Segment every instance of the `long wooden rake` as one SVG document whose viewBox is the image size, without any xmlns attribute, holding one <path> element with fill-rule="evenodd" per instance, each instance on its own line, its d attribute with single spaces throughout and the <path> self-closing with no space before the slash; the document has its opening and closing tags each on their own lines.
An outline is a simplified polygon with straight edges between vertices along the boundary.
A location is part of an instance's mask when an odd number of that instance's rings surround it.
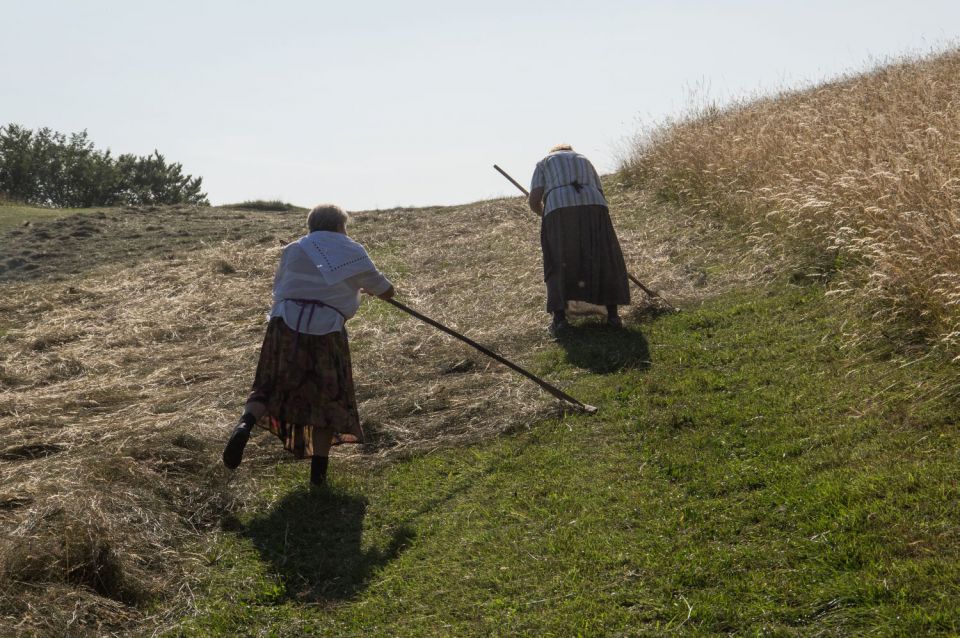
<svg viewBox="0 0 960 638">
<path fill-rule="evenodd" d="M 585 404 L 530 372 L 480 344 L 435 320 L 424 315 L 394 299 L 387 299 L 386 302 L 421 321 L 430 325 L 464 342 L 489 357 L 530 379 L 552 395 L 575 406 L 584 412 L 590 414 L 597 412 L 598 408 L 589 404 Z"/>
</svg>

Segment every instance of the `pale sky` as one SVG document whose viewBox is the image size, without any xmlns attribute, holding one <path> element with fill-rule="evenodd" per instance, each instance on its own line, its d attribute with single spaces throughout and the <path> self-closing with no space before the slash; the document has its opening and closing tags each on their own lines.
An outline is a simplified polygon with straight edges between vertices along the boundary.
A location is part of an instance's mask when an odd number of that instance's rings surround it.
<svg viewBox="0 0 960 638">
<path fill-rule="evenodd" d="M 887 58 L 942 49 L 960 40 L 960 4 L 957 0 L 715 1 L 522 0 L 369 2 L 198 0 L 0 0 L 0 124 L 17 123 L 33 129 L 45 126 L 66 133 L 86 129 L 97 146 L 118 153 L 148 154 L 155 149 L 200 177 L 213 205 L 256 199 L 279 199 L 305 206 L 331 201 L 352 210 L 469 202 L 518 192 L 491 168 L 495 162 L 527 185 L 535 163 L 554 144 L 566 141 L 591 158 L 601 173 L 614 170 L 624 142 L 644 127 L 682 113 L 693 101 L 725 103 L 739 96 L 769 93 L 864 69 Z"/>
</svg>

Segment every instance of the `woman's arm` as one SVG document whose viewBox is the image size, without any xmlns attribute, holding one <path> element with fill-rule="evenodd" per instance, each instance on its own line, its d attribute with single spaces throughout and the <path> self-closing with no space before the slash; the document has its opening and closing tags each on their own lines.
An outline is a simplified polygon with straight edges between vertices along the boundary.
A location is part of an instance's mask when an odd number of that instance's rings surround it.
<svg viewBox="0 0 960 638">
<path fill-rule="evenodd" d="M 538 187 L 530 191 L 528 202 L 530 209 L 536 214 L 541 217 L 543 216 L 543 201 L 544 188 Z"/>
<path fill-rule="evenodd" d="M 386 300 L 390 299 L 395 296 L 395 289 L 393 285 L 383 274 L 376 270 L 372 270 L 349 277 L 346 281 L 351 285 L 358 289 L 363 293 Z"/>
<path fill-rule="evenodd" d="M 281 257 L 274 276 L 272 291 L 272 297 L 274 301 L 277 301 L 279 284 L 287 266 L 288 259 L 288 250 L 285 248 L 281 254 Z"/>
<path fill-rule="evenodd" d="M 600 177 L 592 163 L 588 159 L 588 163 L 593 179 L 594 179 L 598 189 L 605 200 L 605 195 L 603 190 L 602 181 Z"/>
<path fill-rule="evenodd" d="M 361 291 L 372 296 L 375 296 L 381 299 L 386 300 L 392 299 L 395 295 L 395 287 L 391 284 L 387 290 L 379 294 L 376 294 L 364 289 Z"/>
</svg>

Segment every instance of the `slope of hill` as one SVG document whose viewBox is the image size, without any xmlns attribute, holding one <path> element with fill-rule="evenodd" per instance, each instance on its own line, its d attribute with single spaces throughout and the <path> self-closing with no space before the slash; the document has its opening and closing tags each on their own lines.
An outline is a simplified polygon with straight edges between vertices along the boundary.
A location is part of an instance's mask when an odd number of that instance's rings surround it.
<svg viewBox="0 0 960 638">
<path fill-rule="evenodd" d="M 279 246 L 301 233 L 303 215 L 212 209 L 130 210 L 16 226 L 0 239 L 9 250 L 34 251 L 37 268 L 6 270 L 0 324 L 0 526 L 1 614 L 14 633 L 76 634 L 171 629 L 186 635 L 299 635 L 306 631 L 480 635 L 495 633 L 710 631 L 765 627 L 799 631 L 880 627 L 938 629 L 953 627 L 956 514 L 942 500 L 956 486 L 956 442 L 945 399 L 912 405 L 911 384 L 943 376 L 934 364 L 901 370 L 895 357 L 851 366 L 837 346 L 843 317 L 824 300 L 822 288 L 778 283 L 779 270 L 743 251 L 740 229 L 679 212 L 611 182 L 616 220 L 632 271 L 686 311 L 662 316 L 638 296 L 624 332 L 602 330 L 585 316 L 570 339 L 556 344 L 545 334 L 536 222 L 516 199 L 449 208 L 358 212 L 350 228 L 396 282 L 404 300 L 552 379 L 602 410 L 596 418 L 564 414 L 549 396 L 461 345 L 373 300 L 367 300 L 351 331 L 361 411 L 375 445 L 334 459 L 332 492 L 320 497 L 305 490 L 304 465 L 290 462 L 267 435 L 254 438 L 243 467 L 233 477 L 218 464 L 221 446 L 250 381 Z"/>
<path fill-rule="evenodd" d="M 229 483 L 218 462 L 219 447 L 249 383 L 261 334 L 271 278 L 280 246 L 301 233 L 304 215 L 176 207 L 103 211 L 20 224 L 1 231 L 5 255 L 0 333 L 0 377 L 4 398 L 0 411 L 0 462 L 4 540 L 1 556 L 6 617 L 30 626 L 57 628 L 68 622 L 127 623 L 145 603 L 166 597 L 199 571 L 194 559 L 183 553 L 255 492 Z M 514 199 L 449 209 L 377 211 L 357 214 L 351 229 L 397 282 L 406 301 L 520 361 L 531 362 L 549 344 L 542 326 L 536 222 Z M 367 463 L 480 440 L 499 432 L 526 427 L 556 412 L 556 406 L 532 386 L 388 307 L 368 302 L 352 333 L 364 422 L 376 442 L 357 462 Z M 270 442 L 255 441 L 238 481 L 267 481 L 281 455 Z M 650 283 L 695 280 L 702 288 L 701 273 L 649 268 Z M 666 250 L 664 243 L 647 242 L 630 249 L 637 263 L 653 264 L 641 254 Z"/>
<path fill-rule="evenodd" d="M 361 415 L 373 441 L 365 450 L 337 450 L 329 491 L 308 491 L 305 464 L 292 462 L 268 435 L 256 436 L 238 472 L 223 469 L 219 454 L 251 381 L 279 248 L 303 232 L 303 213 L 213 208 L 106 209 L 72 216 L 0 206 L 0 635 L 661 635 L 763 634 L 788 635 L 948 635 L 960 632 L 960 563 L 955 368 L 931 343 L 950 350 L 951 305 L 912 317 L 927 341 L 850 339 L 873 332 L 883 317 L 838 302 L 836 293 L 891 281 L 864 242 L 863 227 L 849 226 L 856 241 L 838 245 L 834 212 L 868 211 L 876 218 L 935 219 L 904 201 L 942 203 L 955 222 L 951 181 L 909 180 L 912 153 L 900 153 L 895 174 L 920 188 L 907 198 L 847 199 L 840 209 L 830 204 L 828 184 L 856 185 L 825 170 L 842 165 L 847 129 L 808 138 L 792 118 L 816 105 L 844 110 L 882 81 L 904 106 L 914 90 L 922 112 L 945 114 L 936 130 L 948 130 L 951 77 L 926 92 L 922 78 L 955 61 L 949 56 L 910 73 L 905 66 L 670 128 L 629 170 L 608 180 L 614 218 L 631 272 L 684 310 L 665 314 L 637 292 L 623 331 L 606 330 L 588 315 L 559 343 L 547 337 L 536 221 L 517 198 L 446 207 L 357 212 L 349 230 L 396 283 L 402 300 L 552 380 L 601 411 L 594 417 L 569 413 L 530 383 L 384 303 L 367 299 L 350 328 Z M 769 180 L 785 158 L 836 158 L 792 175 L 782 202 L 802 201 L 797 223 L 783 222 L 793 208 L 775 203 Z M 873 136 L 920 140 L 893 120 L 900 107 L 873 119 Z M 732 123 L 761 140 L 762 158 L 728 134 L 702 149 L 697 146 Z M 904 224 L 896 237 L 936 253 Z M 952 282 L 947 259 L 927 279 Z"/>
</svg>

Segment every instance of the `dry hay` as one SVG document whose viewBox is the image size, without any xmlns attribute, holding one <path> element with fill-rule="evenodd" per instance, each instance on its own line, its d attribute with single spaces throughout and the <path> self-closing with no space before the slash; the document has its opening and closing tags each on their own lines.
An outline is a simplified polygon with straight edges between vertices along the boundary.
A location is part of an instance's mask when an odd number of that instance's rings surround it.
<svg viewBox="0 0 960 638">
<path fill-rule="evenodd" d="M 31 280 L 19 270 L 2 285 L 0 343 L 0 625 L 19 633 L 64 634 L 172 626 L 191 602 L 190 590 L 204 567 L 203 538 L 261 482 L 287 457 L 270 435 L 255 436 L 235 478 L 220 465 L 220 451 L 250 383 L 263 330 L 272 276 L 282 245 L 302 234 L 303 215 L 165 209 L 116 215 L 117 233 L 106 227 L 93 234 L 107 245 L 95 246 L 96 261 L 69 254 L 60 271 L 53 255 L 37 268 L 55 277 Z M 518 197 L 449 208 L 357 213 L 350 229 L 396 284 L 402 301 L 534 370 L 539 352 L 554 346 L 547 335 L 537 222 Z M 337 450 L 349 462 L 374 462 L 480 440 L 523 427 L 558 413 L 558 403 L 531 383 L 453 339 L 381 302 L 367 299 L 350 328 L 360 412 L 373 444 L 366 450 Z M 614 211 L 627 259 L 636 275 L 680 306 L 741 283 L 747 270 L 729 267 L 739 260 L 699 248 L 723 230 L 649 204 L 643 195 L 625 191 L 614 194 Z M 130 235 L 149 236 L 170 236 L 177 250 L 130 254 Z M 641 316 L 653 306 L 637 295 L 634 312 Z M 159 600 L 164 613 L 149 617 L 146 602 Z M 36 225 L 47 236 L 75 221 L 55 226 Z M 11 246 L 23 237 L 9 233 L 2 241 Z"/>
</svg>

